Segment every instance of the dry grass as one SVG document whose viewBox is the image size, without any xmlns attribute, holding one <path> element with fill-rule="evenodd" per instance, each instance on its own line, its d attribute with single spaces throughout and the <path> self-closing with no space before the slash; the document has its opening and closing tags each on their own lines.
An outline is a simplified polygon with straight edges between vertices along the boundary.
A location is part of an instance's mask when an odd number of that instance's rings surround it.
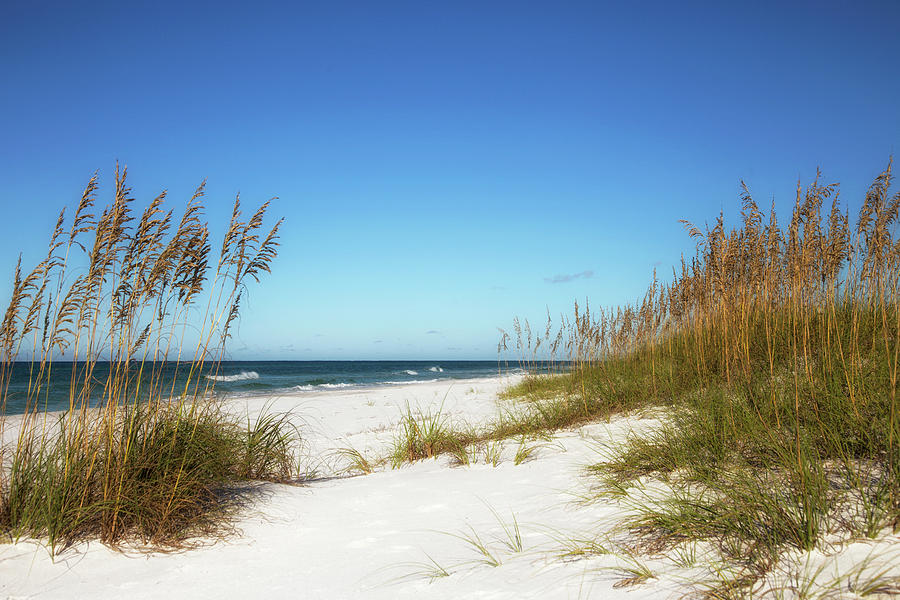
<svg viewBox="0 0 900 600">
<path fill-rule="evenodd" d="M 247 283 L 268 271 L 276 254 L 279 223 L 266 232 L 262 231 L 267 202 L 243 222 L 237 200 L 217 258 L 212 259 L 209 230 L 202 216 L 202 184 L 179 217 L 164 208 L 165 191 L 137 214 L 124 169 L 117 166 L 113 199 L 106 207 L 97 205 L 98 178 L 92 176 L 70 221 L 61 211 L 44 259 L 27 273 L 17 264 L 10 302 L 0 322 L 0 434 L 6 426 L 15 441 L 0 450 L 0 534 L 44 538 L 55 549 L 85 538 L 96 538 L 113 545 L 132 540 L 159 546 L 179 545 L 193 535 L 219 532 L 235 496 L 227 490 L 236 482 L 253 479 L 289 480 L 297 470 L 292 451 L 297 435 L 284 415 L 262 415 L 256 422 L 240 423 L 212 402 L 214 379 L 236 318 Z M 69 373 L 68 409 L 55 422 L 43 412 L 52 379 Z M 14 423 L 4 416 L 13 371 L 29 370 L 23 413 Z"/>
<path fill-rule="evenodd" d="M 674 546 L 687 538 L 712 541 L 726 558 L 744 566 L 750 583 L 772 566 L 784 549 L 806 550 L 818 546 L 826 533 L 865 537 L 900 525 L 900 418 L 896 385 L 900 370 L 900 240 L 896 235 L 900 193 L 891 194 L 892 164 L 874 179 L 854 223 L 839 204 L 837 185 L 821 185 L 819 174 L 805 190 L 798 185 L 794 209 L 787 224 L 780 224 L 773 209 L 765 216 L 744 186 L 741 226 L 728 230 L 722 214 L 705 230 L 684 222 L 689 235 L 697 241 L 696 254 L 684 258 L 666 281 L 653 276 L 643 300 L 633 305 L 599 310 L 576 304 L 573 316 L 535 331 L 528 322 L 515 321 L 512 334 L 503 334 L 499 349 L 514 352 L 534 374 L 506 395 L 545 403 L 543 422 L 551 428 L 648 406 L 670 406 L 673 421 L 650 439 L 634 439 L 622 456 L 597 466 L 596 470 L 620 489 L 641 476 L 659 477 L 684 486 L 667 504 L 637 507 L 633 532 L 654 539 L 654 546 Z"/>
</svg>

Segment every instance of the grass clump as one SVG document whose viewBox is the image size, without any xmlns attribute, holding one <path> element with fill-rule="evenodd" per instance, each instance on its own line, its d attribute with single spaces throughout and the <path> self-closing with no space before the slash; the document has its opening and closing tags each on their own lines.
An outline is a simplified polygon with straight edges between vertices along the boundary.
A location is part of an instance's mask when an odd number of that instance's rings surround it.
<svg viewBox="0 0 900 600">
<path fill-rule="evenodd" d="M 111 425 L 101 414 L 68 422 L 64 416 L 38 436 L 34 434 L 22 440 L 13 452 L 5 484 L 5 495 L 0 516 L 9 537 L 45 538 L 51 547 L 93 537 L 114 545 L 128 538 L 152 546 L 176 545 L 198 535 L 216 534 L 223 530 L 230 512 L 241 504 L 229 486 L 237 482 L 263 479 L 279 481 L 289 480 L 295 471 L 289 444 L 294 441 L 289 429 L 282 429 L 273 441 L 272 430 L 257 426 L 246 429 L 239 420 L 227 418 L 214 404 L 193 407 L 173 406 L 152 410 L 142 404 L 123 407 L 121 420 Z M 107 430 L 112 426 L 112 435 L 96 438 L 98 427 Z"/>
<path fill-rule="evenodd" d="M 341 463 L 335 470 L 337 474 L 352 474 L 354 473 L 366 475 L 373 473 L 383 461 L 371 458 L 363 452 L 351 446 L 335 449 L 331 455 Z"/>
<path fill-rule="evenodd" d="M 462 464 L 469 464 L 465 447 L 475 441 L 473 434 L 455 430 L 451 425 L 447 416 L 443 412 L 443 405 L 433 412 L 431 411 L 414 413 L 408 403 L 402 416 L 390 455 L 391 464 L 395 469 L 405 463 L 435 457 L 441 454 L 452 453 L 456 456 L 465 457 Z"/>
<path fill-rule="evenodd" d="M 243 422 L 215 401 L 215 380 L 247 283 L 267 272 L 276 253 L 279 223 L 265 234 L 262 229 L 268 202 L 244 222 L 237 200 L 219 251 L 213 255 L 207 225 L 202 218 L 202 184 L 179 217 L 164 209 L 165 192 L 154 199 L 140 214 L 135 213 L 125 171 L 116 167 L 114 199 L 106 207 L 96 206 L 97 177 L 90 179 L 71 221 L 60 212 L 45 258 L 28 273 L 17 264 L 10 302 L 0 323 L 0 435 L 11 441 L 0 449 L 0 535 L 14 539 L 25 537 L 45 539 L 53 551 L 80 540 L 94 538 L 113 545 L 135 540 L 156 547 L 180 546 L 195 535 L 219 533 L 227 528 L 227 517 L 245 496 L 239 483 L 255 480 L 286 481 L 299 472 L 294 450 L 298 435 L 288 416 L 266 413 Z M 68 379 L 67 409 L 57 415 L 44 412 L 53 386 Z M 10 383 L 27 372 L 24 396 L 13 397 Z M 18 407 L 15 415 L 5 414 L 8 406 Z"/>
<path fill-rule="evenodd" d="M 506 393 L 534 404 L 530 419 L 509 423 L 508 430 L 544 424 L 548 429 L 651 406 L 669 407 L 667 425 L 648 438 L 632 440 L 622 455 L 597 465 L 595 471 L 619 489 L 646 476 L 669 482 L 676 491 L 666 502 L 646 502 L 636 508 L 632 531 L 671 548 L 686 539 L 710 541 L 730 560 L 744 565 L 751 582 L 769 569 L 786 550 L 804 551 L 821 546 L 826 536 L 875 536 L 886 528 L 900 528 L 900 408 L 896 391 L 900 366 L 900 239 L 896 238 L 900 193 L 891 193 L 891 163 L 873 182 L 853 223 L 838 202 L 838 186 L 821 184 L 818 177 L 805 189 L 798 186 L 794 208 L 786 225 L 779 222 L 773 209 L 764 215 L 744 186 L 740 227 L 728 229 L 722 214 L 706 230 L 684 223 L 697 248 L 695 255 L 683 258 L 666 281 L 653 276 L 644 298 L 634 305 L 596 310 L 581 305 L 554 330 L 549 319 L 543 334 L 516 320 L 513 335 L 503 333 L 500 349 L 515 349 L 532 375 Z"/>
<path fill-rule="evenodd" d="M 484 565 L 492 567 L 498 567 L 502 565 L 502 561 L 500 557 L 482 538 L 470 525 L 469 530 L 456 533 L 448 533 L 446 534 L 463 542 L 479 556 L 471 562 L 475 564 Z"/>
<path fill-rule="evenodd" d="M 528 438 L 524 435 L 520 437 L 514 458 L 514 464 L 519 465 L 535 458 L 536 451 L 541 447 L 540 444 L 529 444 Z"/>
<path fill-rule="evenodd" d="M 518 521 L 514 513 L 510 512 L 510 521 L 506 522 L 493 507 L 487 505 L 502 530 L 503 535 L 497 537 L 497 541 L 504 545 L 509 553 L 520 553 L 524 551 L 524 544 Z"/>
</svg>

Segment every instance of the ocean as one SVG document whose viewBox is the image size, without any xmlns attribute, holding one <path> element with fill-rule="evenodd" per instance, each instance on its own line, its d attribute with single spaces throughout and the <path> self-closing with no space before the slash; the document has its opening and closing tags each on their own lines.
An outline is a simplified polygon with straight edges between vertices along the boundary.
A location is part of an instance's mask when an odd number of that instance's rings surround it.
<svg viewBox="0 0 900 600">
<path fill-rule="evenodd" d="M 496 361 L 223 361 L 216 372 L 206 368 L 203 377 L 215 381 L 216 393 L 230 395 L 269 395 L 287 392 L 298 393 L 420 382 L 487 377 L 515 370 L 513 365 L 500 364 Z M 73 363 L 55 362 L 52 367 L 49 385 L 42 390 L 38 410 L 61 410 L 69 407 L 69 387 L 73 370 Z M 25 412 L 31 362 L 14 363 L 6 398 L 5 414 L 17 414 Z M 98 363 L 93 371 L 96 393 L 91 404 L 97 404 L 109 371 L 109 363 Z M 175 363 L 167 363 L 164 372 L 164 381 L 184 382 L 187 370 L 184 362 L 177 369 Z"/>
</svg>

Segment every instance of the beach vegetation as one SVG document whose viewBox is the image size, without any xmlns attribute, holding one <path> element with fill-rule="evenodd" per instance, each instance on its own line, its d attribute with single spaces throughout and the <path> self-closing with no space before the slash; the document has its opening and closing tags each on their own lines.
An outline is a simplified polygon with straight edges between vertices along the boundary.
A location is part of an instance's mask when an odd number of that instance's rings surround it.
<svg viewBox="0 0 900 600">
<path fill-rule="evenodd" d="M 503 545 L 509 553 L 520 553 L 524 551 L 524 544 L 518 521 L 514 513 L 511 512 L 509 521 L 504 520 L 498 512 L 492 506 L 488 505 L 488 507 L 500 527 L 502 535 L 497 536 L 497 541 Z"/>
<path fill-rule="evenodd" d="M 365 453 L 351 446 L 334 449 L 331 455 L 341 463 L 334 471 L 338 474 L 352 474 L 354 473 L 367 475 L 373 473 L 383 461 L 372 458 Z"/>
<path fill-rule="evenodd" d="M 423 561 L 403 563 L 397 567 L 407 570 L 411 569 L 411 572 L 395 579 L 395 581 L 400 581 L 412 579 L 425 579 L 432 583 L 435 580 L 450 576 L 453 573 L 449 569 L 436 561 L 436 560 L 426 553 L 426 559 Z"/>
<path fill-rule="evenodd" d="M 396 432 L 390 456 L 390 463 L 395 469 L 406 463 L 433 457 L 450 452 L 462 459 L 460 464 L 469 464 L 465 449 L 469 444 L 475 441 L 468 430 L 454 428 L 443 409 L 443 402 L 437 409 L 424 411 L 418 409 L 414 412 L 407 402 Z"/>
<path fill-rule="evenodd" d="M 496 431 L 521 433 L 533 427 L 559 428 L 652 407 L 665 409 L 661 426 L 649 434 L 632 437 L 622 451 L 593 466 L 598 493 L 622 500 L 622 490 L 650 478 L 672 487 L 666 499 L 635 495 L 627 527 L 653 551 L 699 540 L 712 544 L 738 573 L 729 584 L 738 595 L 746 593 L 789 552 L 822 548 L 827 540 L 872 537 L 900 528 L 900 403 L 897 386 L 900 369 L 900 238 L 896 235 L 900 193 L 891 191 L 892 163 L 871 184 L 854 219 L 840 203 L 837 184 L 824 184 L 819 173 L 807 187 L 797 186 L 794 207 L 787 221 L 780 221 L 774 209 L 762 211 L 744 185 L 739 225 L 729 228 L 722 213 L 706 228 L 683 223 L 696 245 L 695 254 L 683 257 L 669 276 L 660 278 L 654 271 L 644 297 L 632 305 L 600 309 L 576 302 L 573 314 L 536 331 L 525 321 L 515 320 L 512 332 L 501 335 L 500 350 L 517 353 L 529 374 L 504 396 L 525 401 L 532 409 L 504 422 Z"/>
<path fill-rule="evenodd" d="M 518 444 L 514 458 L 514 464 L 519 465 L 535 458 L 535 454 L 541 445 L 536 443 L 529 443 L 527 436 L 523 435 L 519 437 Z"/>
<path fill-rule="evenodd" d="M 11 298 L 0 322 L 0 442 L 0 536 L 9 539 L 31 538 L 45 541 L 53 553 L 81 540 L 96 539 L 114 546 L 130 542 L 158 548 L 180 547 L 199 536 L 227 532 L 230 515 L 252 495 L 255 481 L 292 481 L 300 471 L 295 451 L 299 435 L 290 417 L 268 411 L 248 420 L 229 410 L 215 395 L 215 379 L 250 283 L 268 272 L 277 252 L 279 223 L 265 230 L 266 202 L 245 219 L 237 199 L 220 245 L 214 252 L 209 227 L 203 217 L 204 184 L 195 191 L 180 216 L 165 207 L 165 191 L 138 212 L 127 181 L 127 170 L 117 165 L 111 202 L 98 204 L 98 176 L 91 177 L 71 218 L 60 212 L 44 258 L 29 271 L 19 261 L 14 271 Z M 67 408 L 59 413 L 46 412 L 52 377 L 68 379 Z M 7 415 L 13 373 L 28 372 L 27 392 L 16 400 L 24 409 Z"/>
<path fill-rule="evenodd" d="M 448 532 L 445 534 L 461 541 L 477 554 L 477 558 L 472 561 L 473 564 L 484 565 L 492 567 L 501 567 L 502 561 L 498 553 L 488 545 L 473 527 L 469 526 L 468 530 L 462 531 L 455 533 Z"/>
<path fill-rule="evenodd" d="M 500 464 L 502 457 L 503 444 L 501 440 L 492 440 L 484 443 L 484 463 L 496 467 Z"/>
</svg>

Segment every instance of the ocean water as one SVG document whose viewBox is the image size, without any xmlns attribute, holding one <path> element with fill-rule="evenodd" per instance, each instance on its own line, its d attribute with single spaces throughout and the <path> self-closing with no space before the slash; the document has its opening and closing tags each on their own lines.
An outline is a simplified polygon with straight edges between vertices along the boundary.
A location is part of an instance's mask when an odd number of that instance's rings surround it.
<svg viewBox="0 0 900 600">
<path fill-rule="evenodd" d="M 204 380 L 214 380 L 216 393 L 225 395 L 297 393 L 420 382 L 487 377 L 510 371 L 506 364 L 500 365 L 495 361 L 229 361 L 221 363 L 217 371 L 207 368 L 203 374 Z M 61 410 L 69 407 L 69 387 L 74 369 L 78 370 L 78 377 L 82 376 L 84 366 L 58 362 L 53 365 L 49 384 L 43 387 L 37 410 Z M 13 367 L 6 399 L 6 415 L 25 412 L 31 363 L 16 363 Z M 185 364 L 167 363 L 163 368 L 163 380 L 169 385 L 175 382 L 175 389 L 186 380 L 187 372 Z M 109 370 L 108 363 L 97 363 L 92 376 L 95 392 L 92 398 L 94 405 L 99 401 Z M 149 366 L 145 366 L 145 372 L 149 372 Z"/>
</svg>

